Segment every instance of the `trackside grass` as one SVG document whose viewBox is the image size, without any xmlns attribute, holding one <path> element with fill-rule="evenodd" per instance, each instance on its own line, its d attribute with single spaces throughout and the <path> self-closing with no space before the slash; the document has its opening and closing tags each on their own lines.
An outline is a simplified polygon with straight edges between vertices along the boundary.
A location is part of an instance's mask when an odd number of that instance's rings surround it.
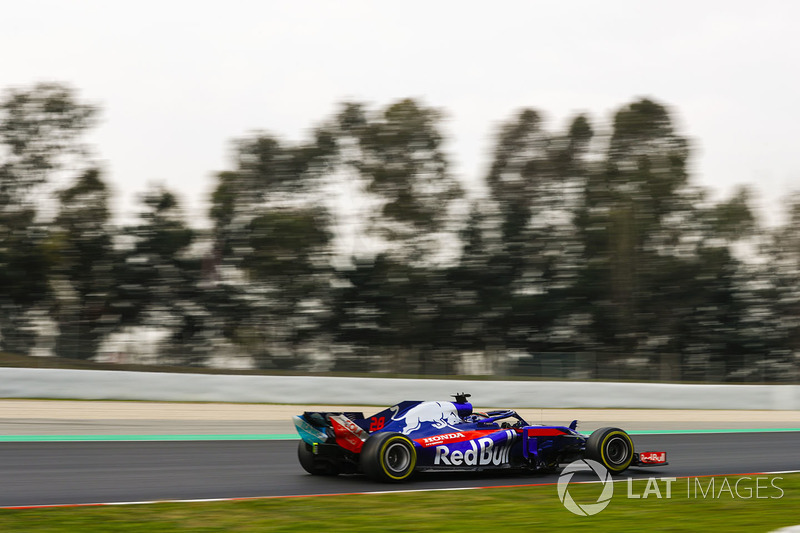
<svg viewBox="0 0 800 533">
<path fill-rule="evenodd" d="M 559 529 L 566 527 L 587 527 L 601 531 L 767 531 L 800 523 L 800 474 L 778 474 L 757 478 L 727 477 L 678 479 L 670 484 L 670 498 L 666 497 L 666 482 L 639 480 L 629 486 L 624 482 L 615 483 L 613 497 L 607 507 L 598 514 L 587 517 L 577 516 L 566 510 L 559 500 L 555 485 L 476 490 L 250 500 L 206 503 L 163 503 L 125 506 L 0 510 L 0 530 L 4 532 L 125 532 L 129 531 L 256 532 L 264 531 L 293 532 L 323 531 L 328 532 L 489 531 L 493 530 L 520 531 L 529 526 Z M 578 504 L 597 502 L 600 485 L 580 485 L 571 483 L 569 493 Z"/>
</svg>

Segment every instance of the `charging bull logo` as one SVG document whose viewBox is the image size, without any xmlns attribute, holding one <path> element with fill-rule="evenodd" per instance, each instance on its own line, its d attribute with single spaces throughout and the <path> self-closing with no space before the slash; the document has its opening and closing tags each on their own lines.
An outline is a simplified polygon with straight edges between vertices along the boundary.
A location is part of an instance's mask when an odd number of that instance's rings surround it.
<svg viewBox="0 0 800 533">
<path fill-rule="evenodd" d="M 442 429 L 446 427 L 450 427 L 461 422 L 455 406 L 450 402 L 424 402 L 410 409 L 402 416 L 395 418 L 393 415 L 392 420 L 405 420 L 405 425 L 401 432 L 406 435 L 420 429 L 424 423 L 431 423 L 435 429 Z"/>
<path fill-rule="evenodd" d="M 508 463 L 511 445 L 516 437 L 515 432 L 508 430 L 497 440 L 487 437 L 468 441 L 468 446 L 462 446 L 463 449 L 450 449 L 455 445 L 440 445 L 435 448 L 434 464 L 446 466 L 498 466 Z"/>
</svg>

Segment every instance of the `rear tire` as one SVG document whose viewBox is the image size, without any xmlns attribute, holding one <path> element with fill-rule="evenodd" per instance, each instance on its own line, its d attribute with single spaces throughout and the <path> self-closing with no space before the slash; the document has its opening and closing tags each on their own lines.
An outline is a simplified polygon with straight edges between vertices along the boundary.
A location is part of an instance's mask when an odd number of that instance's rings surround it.
<svg viewBox="0 0 800 533">
<path fill-rule="evenodd" d="M 597 461 L 613 474 L 618 474 L 629 468 L 634 456 L 634 445 L 629 435 L 621 429 L 612 427 L 605 427 L 593 431 L 586 443 L 585 458 Z"/>
<path fill-rule="evenodd" d="M 417 461 L 416 449 L 412 441 L 403 434 L 392 432 L 380 432 L 369 437 L 362 448 L 360 461 L 362 470 L 367 476 L 376 481 L 391 482 L 400 482 L 408 480 L 413 474 Z"/>
<path fill-rule="evenodd" d="M 338 474 L 338 469 L 335 464 L 330 461 L 320 459 L 314 454 L 310 445 L 301 440 L 298 446 L 298 458 L 300 463 L 304 470 L 313 475 L 330 476 L 334 476 Z"/>
</svg>

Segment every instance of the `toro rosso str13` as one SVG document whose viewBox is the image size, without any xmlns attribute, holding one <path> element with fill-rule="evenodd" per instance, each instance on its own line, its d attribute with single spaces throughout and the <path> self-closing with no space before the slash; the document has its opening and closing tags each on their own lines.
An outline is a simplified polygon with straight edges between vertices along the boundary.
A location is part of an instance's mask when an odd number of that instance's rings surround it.
<svg viewBox="0 0 800 533">
<path fill-rule="evenodd" d="M 299 462 L 306 471 L 314 475 L 336 475 L 340 473 L 363 473 L 375 480 L 393 482 L 406 481 L 417 471 L 440 471 L 510 469 L 521 471 L 553 471 L 561 464 L 584 458 L 597 461 L 614 474 L 620 473 L 632 466 L 657 466 L 667 464 L 665 452 L 635 452 L 632 440 L 624 430 L 611 427 L 600 428 L 587 436 L 576 431 L 577 421 L 573 421 L 568 427 L 530 424 L 513 410 L 475 412 L 467 399 L 469 394 L 455 394 L 455 401 L 403 401 L 368 418 L 359 412 L 307 412 L 292 419 L 301 438 L 298 449 Z"/>
</svg>

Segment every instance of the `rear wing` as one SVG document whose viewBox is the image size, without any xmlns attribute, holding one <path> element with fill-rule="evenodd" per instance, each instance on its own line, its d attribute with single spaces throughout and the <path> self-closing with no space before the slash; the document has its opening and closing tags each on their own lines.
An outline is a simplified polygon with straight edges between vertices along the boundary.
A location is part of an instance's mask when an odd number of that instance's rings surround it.
<svg viewBox="0 0 800 533">
<path fill-rule="evenodd" d="M 335 438 L 336 432 L 336 427 L 346 421 L 362 430 L 365 423 L 363 413 L 359 412 L 307 412 L 300 416 L 293 416 L 292 419 L 296 429 L 301 439 L 310 445 L 314 445 L 327 442 L 331 439 Z M 336 420 L 340 421 L 338 425 L 334 425 Z"/>
<path fill-rule="evenodd" d="M 311 412 L 307 411 L 303 413 L 302 417 L 307 422 L 317 427 L 331 427 L 330 418 L 331 415 L 342 415 L 351 420 L 357 423 L 364 420 L 364 416 L 363 412 Z"/>
</svg>

